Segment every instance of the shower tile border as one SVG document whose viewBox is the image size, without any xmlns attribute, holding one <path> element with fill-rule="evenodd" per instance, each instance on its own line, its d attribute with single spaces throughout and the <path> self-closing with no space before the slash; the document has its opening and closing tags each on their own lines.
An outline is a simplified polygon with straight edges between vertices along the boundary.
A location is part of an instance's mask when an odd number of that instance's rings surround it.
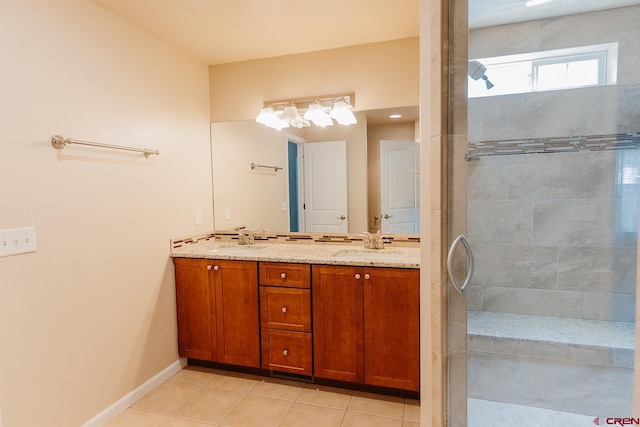
<svg viewBox="0 0 640 427">
<path fill-rule="evenodd" d="M 579 136 L 501 140 L 469 141 L 468 146 L 468 151 L 465 157 L 468 160 L 476 160 L 482 157 L 505 155 L 553 153 L 589 151 L 604 151 L 640 148 L 640 132 Z"/>
</svg>

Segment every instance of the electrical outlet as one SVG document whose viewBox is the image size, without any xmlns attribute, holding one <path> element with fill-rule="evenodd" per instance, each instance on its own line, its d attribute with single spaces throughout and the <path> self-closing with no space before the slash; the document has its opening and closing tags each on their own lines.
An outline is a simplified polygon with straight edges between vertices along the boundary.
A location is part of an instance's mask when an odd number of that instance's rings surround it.
<svg viewBox="0 0 640 427">
<path fill-rule="evenodd" d="M 202 210 L 200 209 L 196 209 L 195 212 L 195 224 L 197 225 L 201 225 L 202 223 Z"/>
<path fill-rule="evenodd" d="M 0 230 L 0 257 L 33 252 L 36 252 L 36 240 L 35 227 L 25 227 L 21 228 L 5 229 Z"/>
<path fill-rule="evenodd" d="M 231 218 L 231 214 L 230 207 L 226 206 L 224 209 L 225 220 L 230 220 Z"/>
</svg>

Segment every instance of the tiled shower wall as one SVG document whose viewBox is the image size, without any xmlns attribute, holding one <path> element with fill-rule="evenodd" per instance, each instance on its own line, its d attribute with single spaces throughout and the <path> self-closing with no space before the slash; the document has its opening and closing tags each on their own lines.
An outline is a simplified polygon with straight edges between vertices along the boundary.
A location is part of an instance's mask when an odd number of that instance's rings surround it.
<svg viewBox="0 0 640 427">
<path fill-rule="evenodd" d="M 469 34 L 469 55 L 470 59 L 616 42 L 618 43 L 617 83 L 612 85 L 566 90 L 476 98 L 469 99 L 468 109 L 469 141 L 504 140 L 615 134 L 640 131 L 640 72 L 640 26 L 640 5 L 603 11 L 471 30 Z M 501 81 L 491 80 L 498 86 Z"/>
<path fill-rule="evenodd" d="M 469 309 L 489 311 L 630 322 L 634 321 L 636 278 L 636 233 L 625 225 L 622 213 L 635 203 L 632 196 L 627 195 L 622 184 L 616 185 L 618 156 L 625 156 L 625 150 L 586 152 L 493 156 L 470 161 L 468 167 L 468 233 L 476 255 L 476 270 L 469 292 Z"/>
<path fill-rule="evenodd" d="M 616 187 L 617 163 L 625 150 L 609 151 L 488 156 L 468 161 L 468 236 L 473 243 L 477 261 L 475 276 L 469 291 L 469 309 L 491 311 L 619 321 L 634 321 L 635 292 L 636 234 L 622 227 L 622 187 Z M 470 59 L 612 42 L 619 42 L 618 76 L 617 85 L 469 99 L 469 138 L 470 142 L 623 134 L 636 134 L 640 129 L 640 36 L 640 7 L 635 6 L 585 14 L 472 30 L 469 35 Z"/>
</svg>

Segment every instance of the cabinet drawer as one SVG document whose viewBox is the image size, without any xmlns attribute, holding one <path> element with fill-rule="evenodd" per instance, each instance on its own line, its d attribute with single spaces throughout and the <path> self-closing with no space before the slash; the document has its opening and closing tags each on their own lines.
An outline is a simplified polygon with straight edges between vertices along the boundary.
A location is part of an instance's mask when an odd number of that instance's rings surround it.
<svg viewBox="0 0 640 427">
<path fill-rule="evenodd" d="M 304 264 L 277 263 L 265 262 L 261 262 L 259 266 L 259 280 L 261 285 L 266 285 L 287 287 L 300 288 L 310 288 L 310 265 Z"/>
<path fill-rule="evenodd" d="M 310 306 L 311 302 L 310 291 L 307 289 L 294 289 L 262 286 L 260 288 L 260 307 L 261 327 L 264 328 L 282 329 L 294 331 L 311 332 L 311 311 Z"/>
<path fill-rule="evenodd" d="M 268 329 L 262 329 L 262 368 L 270 370 L 312 376 L 312 337 L 310 333 L 284 331 Z"/>
</svg>

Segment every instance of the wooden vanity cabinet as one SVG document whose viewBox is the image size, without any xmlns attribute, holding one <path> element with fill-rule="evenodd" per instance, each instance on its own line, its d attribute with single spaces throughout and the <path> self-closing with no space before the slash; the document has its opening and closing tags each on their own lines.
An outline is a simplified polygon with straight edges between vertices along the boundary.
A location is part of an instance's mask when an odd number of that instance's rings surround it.
<svg viewBox="0 0 640 427">
<path fill-rule="evenodd" d="M 260 367 L 260 345 L 258 289 L 258 262 L 175 258 L 179 352 L 181 356 L 247 367 Z"/>
<path fill-rule="evenodd" d="M 274 371 L 291 373 L 310 377 L 313 373 L 312 360 L 313 356 L 311 326 L 310 266 L 306 264 L 294 264 L 267 262 L 261 262 L 259 266 L 260 274 L 260 311 L 262 346 L 262 368 Z"/>
<path fill-rule="evenodd" d="M 317 377 L 342 381 L 364 383 L 364 359 L 363 312 L 364 308 L 363 291 L 364 282 L 361 267 L 353 267 L 312 265 L 312 283 L 314 354 L 314 373 Z"/>
<path fill-rule="evenodd" d="M 419 391 L 419 270 L 411 269 L 379 268 L 364 268 L 364 329 L 365 383 L 373 385 L 413 391 Z"/>
<path fill-rule="evenodd" d="M 312 269 L 313 296 L 314 370 L 316 377 L 415 391 L 419 391 L 419 270 L 369 267 L 323 266 L 314 265 Z"/>
<path fill-rule="evenodd" d="M 210 361 L 217 361 L 217 342 L 215 289 L 211 272 L 207 268 L 210 264 L 210 260 L 179 258 L 174 258 L 176 286 L 176 296 L 179 356 Z"/>
</svg>

